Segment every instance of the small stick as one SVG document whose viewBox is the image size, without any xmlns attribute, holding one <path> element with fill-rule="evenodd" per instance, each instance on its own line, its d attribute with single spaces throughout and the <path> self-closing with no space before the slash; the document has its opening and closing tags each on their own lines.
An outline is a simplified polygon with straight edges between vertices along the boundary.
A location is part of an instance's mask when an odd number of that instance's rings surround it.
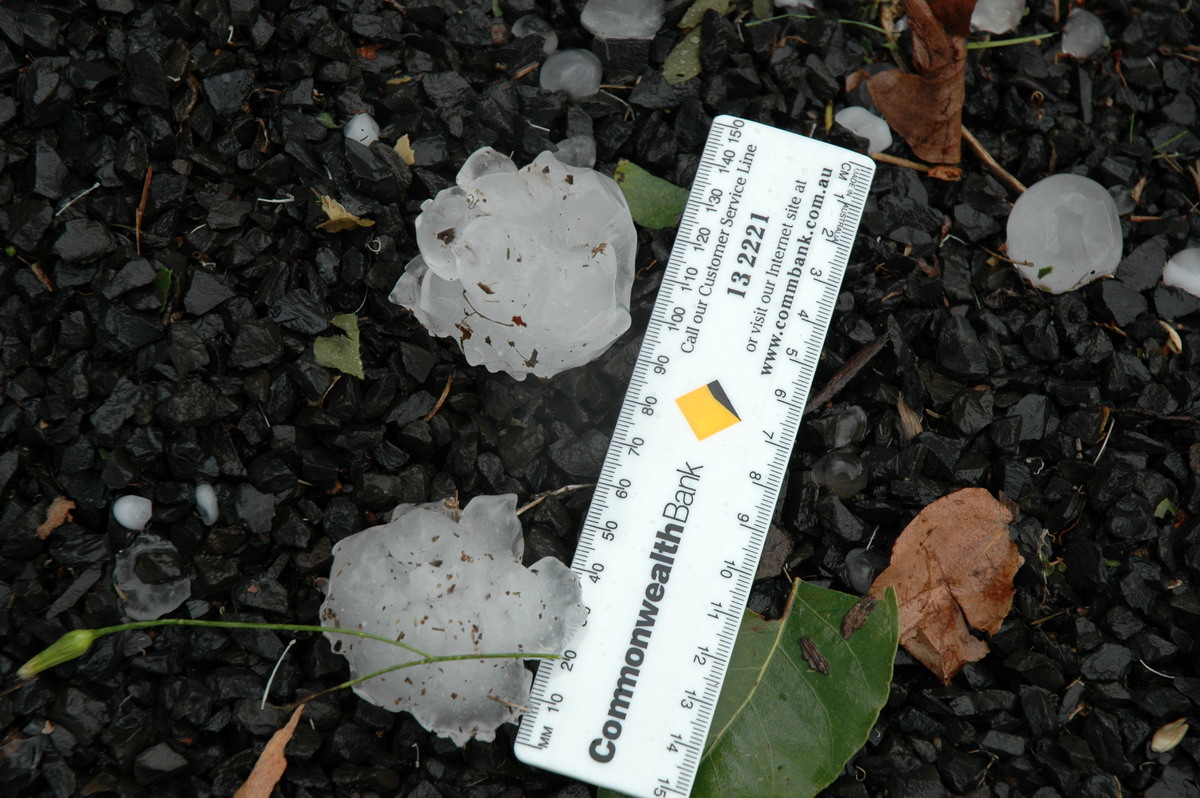
<svg viewBox="0 0 1200 798">
<path fill-rule="evenodd" d="M 537 495 L 529 502 L 516 510 L 516 515 L 520 516 L 527 511 L 535 507 L 549 497 L 566 493 L 571 491 L 595 487 L 597 483 L 583 483 L 563 486 L 559 488 L 543 492 Z"/>
<path fill-rule="evenodd" d="M 982 145 L 964 125 L 962 129 L 962 137 L 968 144 L 977 157 L 1004 182 L 1019 193 L 1023 193 L 1027 190 L 1023 184 L 1000 165 L 986 150 Z"/>
<path fill-rule="evenodd" d="M 148 165 L 147 169 L 140 201 L 137 207 L 135 215 L 135 237 L 137 254 L 141 256 L 141 231 L 142 223 L 148 199 L 148 195 L 153 174 L 153 167 Z"/>
<path fill-rule="evenodd" d="M 853 354 L 830 379 L 822 389 L 807 401 L 804 413 L 821 406 L 835 397 L 881 350 L 887 341 L 887 336 L 882 335 Z"/>
<path fill-rule="evenodd" d="M 421 420 L 427 424 L 437 413 L 443 405 L 449 394 L 453 381 L 453 376 L 448 377 L 442 392 L 431 411 Z"/>
<path fill-rule="evenodd" d="M 882 163 L 908 168 L 921 172 L 929 172 L 930 168 L 928 165 L 880 152 L 873 152 L 869 154 L 872 159 Z"/>
</svg>

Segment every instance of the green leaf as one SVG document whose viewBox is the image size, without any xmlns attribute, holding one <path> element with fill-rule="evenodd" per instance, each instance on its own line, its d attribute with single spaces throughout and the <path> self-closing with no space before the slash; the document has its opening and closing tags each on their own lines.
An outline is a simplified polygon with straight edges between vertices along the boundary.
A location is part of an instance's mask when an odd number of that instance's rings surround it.
<svg viewBox="0 0 1200 798">
<path fill-rule="evenodd" d="M 745 613 L 702 759 L 691 794 L 692 798 L 757 798 L 764 795 L 797 798 L 815 795 L 839 776 L 845 764 L 864 744 L 887 699 L 898 640 L 898 609 L 894 590 L 890 588 L 863 625 L 847 642 L 840 635 L 841 620 L 856 601 L 855 597 L 796 581 L 783 619 L 768 622 L 750 611 Z M 810 637 L 828 664 L 829 674 L 818 673 L 804 660 L 798 640 Z M 601 788 L 597 798 L 614 798 L 621 794 Z"/>
<path fill-rule="evenodd" d="M 160 267 L 156 272 L 154 284 L 160 303 L 165 307 L 172 284 L 173 278 L 173 270 L 166 267 Z"/>
<path fill-rule="evenodd" d="M 360 353 L 360 340 L 357 314 L 351 313 L 334 317 L 330 322 L 335 326 L 345 331 L 346 335 L 323 336 L 314 340 L 314 354 L 318 363 L 325 367 L 337 369 L 346 374 L 362 379 L 364 375 Z"/>
<path fill-rule="evenodd" d="M 677 224 L 686 206 L 689 191 L 653 175 L 638 165 L 622 158 L 613 174 L 628 203 L 633 220 L 641 226 L 651 229 L 659 229 L 673 227 Z"/>
<path fill-rule="evenodd" d="M 335 130 L 341 128 L 340 127 L 329 112 L 323 112 L 316 115 L 316 120 L 325 127 Z"/>
<path fill-rule="evenodd" d="M 772 8 L 772 4 L 771 0 L 753 0 L 752 6 L 754 17 L 759 20 L 767 18 L 771 15 Z"/>
<path fill-rule="evenodd" d="M 894 591 L 890 588 L 863 625 L 847 642 L 840 634 L 841 619 L 856 603 L 855 597 L 796 581 L 784 619 L 769 622 L 747 611 L 741 627 L 692 794 L 696 796 L 813 796 L 837 778 L 848 759 L 863 746 L 888 696 L 898 636 L 898 610 Z M 798 639 L 809 637 L 828 663 L 828 675 L 816 671 L 805 661 Z"/>
<path fill-rule="evenodd" d="M 1164 518 L 1169 515 L 1173 515 L 1177 510 L 1176 505 L 1168 498 L 1164 498 L 1159 502 L 1154 511 L 1154 517 L 1160 519 Z"/>
<path fill-rule="evenodd" d="M 700 24 L 707 10 L 714 10 L 723 15 L 728 14 L 730 7 L 730 0 L 697 0 L 685 13 L 676 26 L 682 29 L 694 28 Z"/>
<path fill-rule="evenodd" d="M 665 81 L 669 84 L 677 84 L 685 82 L 700 74 L 701 68 L 699 56 L 701 41 L 701 32 L 699 28 L 693 28 L 671 52 L 664 61 L 663 72 Z"/>
</svg>

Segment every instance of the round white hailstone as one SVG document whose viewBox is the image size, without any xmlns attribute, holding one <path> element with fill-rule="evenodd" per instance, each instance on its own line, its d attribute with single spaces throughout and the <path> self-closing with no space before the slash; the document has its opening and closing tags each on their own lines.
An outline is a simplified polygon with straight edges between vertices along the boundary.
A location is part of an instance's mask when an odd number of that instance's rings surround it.
<svg viewBox="0 0 1200 798">
<path fill-rule="evenodd" d="M 1176 253 L 1167 260 L 1162 276 L 1162 281 L 1165 285 L 1181 289 L 1193 295 L 1200 297 L 1200 248 L 1189 248 Z"/>
<path fill-rule="evenodd" d="M 528 568 L 521 565 L 524 543 L 514 494 L 474 497 L 455 521 L 455 511 L 442 502 L 398 506 L 390 522 L 347 537 L 333 547 L 334 562 L 320 614 L 322 625 L 366 631 L 394 639 L 433 655 L 522 652 L 560 653 L 586 619 L 578 581 L 566 565 L 548 556 Z M 519 659 L 480 659 L 438 663 L 399 670 L 356 685 L 353 690 L 362 698 L 389 711 L 409 711 L 426 728 L 462 746 L 471 738 L 491 742 L 500 723 L 515 721 L 529 698 L 531 675 Z M 334 650 L 347 658 L 352 676 L 359 677 L 418 657 L 387 643 L 326 632 Z"/>
<path fill-rule="evenodd" d="M 587 0 L 582 11 L 580 20 L 584 27 L 595 36 L 604 39 L 653 39 L 664 22 L 664 0 Z"/>
<path fill-rule="evenodd" d="M 1032 186 L 1017 199 L 1007 222 L 1008 255 L 1014 262 L 1018 271 L 1036 287 L 1054 294 L 1063 293 L 1115 272 L 1122 256 L 1122 233 L 1116 207 L 1112 197 L 1104 187 L 1089 178 L 1068 174 L 1059 174 L 1043 179 Z"/>
<path fill-rule="evenodd" d="M 892 146 L 893 140 L 890 129 L 886 121 L 861 106 L 849 106 L 835 113 L 835 121 L 856 135 L 869 141 L 869 152 L 881 152 Z"/>
<path fill-rule="evenodd" d="M 540 16 L 535 14 L 528 14 L 517 19 L 510 28 L 513 38 L 519 38 L 531 35 L 540 35 L 543 39 L 543 52 L 548 55 L 557 51 L 558 39 L 557 34 L 548 22 Z"/>
<path fill-rule="evenodd" d="M 345 138 L 359 142 L 365 146 L 369 146 L 380 138 L 380 127 L 370 114 L 363 112 L 354 116 L 344 127 L 344 134 Z"/>
<path fill-rule="evenodd" d="M 215 523 L 219 516 L 218 499 L 214 488 L 211 484 L 201 483 L 196 486 L 194 496 L 198 512 L 203 523 L 210 526 Z"/>
<path fill-rule="evenodd" d="M 170 542 L 153 535 L 141 535 L 127 548 L 116 555 L 113 579 L 118 593 L 123 600 L 125 614 L 135 620 L 155 620 L 178 608 L 190 596 L 190 578 L 184 574 L 180 553 Z"/>
<path fill-rule="evenodd" d="M 971 19 L 971 24 L 975 29 L 997 34 L 1008 32 L 1017 26 L 1024 13 L 1026 5 L 1025 0 L 979 0 L 974 9 Z"/>
<path fill-rule="evenodd" d="M 132 531 L 143 531 L 150 520 L 153 512 L 152 502 L 146 498 L 134 495 L 127 495 L 118 498 L 113 504 L 112 511 L 115 520 L 122 526 Z"/>
<path fill-rule="evenodd" d="M 1102 22 L 1095 14 L 1075 6 L 1070 12 L 1064 30 L 1061 45 L 1063 53 L 1081 60 L 1089 58 L 1102 47 L 1106 38 L 1106 32 Z"/>
<path fill-rule="evenodd" d="M 472 153 L 458 174 L 456 186 L 425 202 L 415 224 L 420 255 L 410 262 L 388 299 L 412 310 L 431 334 L 456 338 L 469 363 L 522 378 L 529 374 L 544 378 L 586 363 L 601 355 L 630 326 L 629 305 L 637 238 L 626 200 L 614 180 L 593 170 L 568 166 L 546 151 L 520 172 L 510 159 L 487 147 Z"/>
<path fill-rule="evenodd" d="M 602 73 L 602 66 L 598 57 L 590 51 L 581 49 L 569 49 L 556 52 L 548 57 L 542 65 L 539 75 L 539 83 L 542 89 L 549 91 L 563 91 L 574 100 L 578 100 L 595 95 L 599 90 Z"/>
</svg>

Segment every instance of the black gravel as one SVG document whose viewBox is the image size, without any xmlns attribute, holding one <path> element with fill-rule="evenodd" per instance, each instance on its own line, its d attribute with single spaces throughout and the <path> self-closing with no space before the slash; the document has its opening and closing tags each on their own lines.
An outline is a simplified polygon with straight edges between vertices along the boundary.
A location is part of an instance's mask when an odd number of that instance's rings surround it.
<svg viewBox="0 0 1200 798">
<path fill-rule="evenodd" d="M 602 171 L 626 157 L 681 185 L 690 185 L 711 117 L 728 112 L 858 148 L 865 143 L 822 124 L 827 104 L 848 105 L 843 79 L 857 68 L 890 60 L 881 35 L 833 20 L 868 17 L 870 6 L 834 0 L 818 16 L 750 26 L 746 1 L 728 18 L 705 16 L 702 77 L 671 87 L 660 76 L 686 2 L 669 2 L 665 30 L 650 44 L 608 48 L 607 92 L 576 104 L 537 88 L 540 39 L 508 41 L 508 25 L 534 9 L 552 21 L 563 47 L 592 45 L 578 23 L 579 1 L 501 0 L 502 20 L 487 2 L 356 0 L 101 0 L 87 4 L 0 2 L 0 499 L 0 669 L 11 688 L 0 694 L 0 793 L 13 796 L 232 795 L 290 701 L 346 678 L 345 664 L 323 641 L 304 634 L 279 668 L 264 710 L 258 702 L 286 635 L 168 630 L 107 637 L 80 660 L 16 687 L 14 668 L 66 630 L 119 623 L 122 609 L 112 586 L 113 555 L 132 539 L 108 512 L 115 497 L 133 492 L 155 500 L 151 530 L 172 540 L 194 582 L 179 617 L 315 622 L 332 545 L 396 503 L 509 491 L 530 496 L 595 477 L 674 236 L 641 230 L 632 330 L 599 361 L 540 384 L 468 368 L 452 343 L 434 339 L 385 296 L 414 252 L 412 218 L 476 147 L 491 145 L 524 162 L 566 135 L 595 133 Z M 1126 257 L 1115 278 L 1057 297 L 1036 293 L 996 259 L 1013 193 L 968 152 L 961 183 L 936 182 L 905 168 L 881 164 L 830 333 L 818 384 L 879 335 L 887 345 L 832 402 L 809 413 L 776 523 L 792 548 L 786 572 L 848 592 L 872 577 L 899 531 L 925 504 L 961 486 L 1003 491 L 1022 511 L 1014 531 L 1024 559 L 1012 615 L 989 643 L 993 653 L 944 686 L 901 650 L 890 700 L 869 740 L 828 796 L 1199 796 L 1200 736 L 1162 754 L 1148 748 L 1154 729 L 1179 718 L 1198 720 L 1200 645 L 1200 300 L 1157 283 L 1165 255 L 1200 243 L 1197 106 L 1200 101 L 1200 4 L 1098 2 L 1112 46 L 1084 64 L 1054 58 L 1054 40 L 971 53 L 964 122 L 997 160 L 1026 185 L 1055 171 L 1085 174 L 1139 201 L 1123 218 Z M 495 744 L 452 745 L 345 692 L 313 701 L 292 743 L 279 795 L 582 796 L 591 788 L 516 763 L 509 726 Z M 580 490 L 551 497 L 524 517 L 530 555 L 569 558 L 591 495 Z M 316 364 L 311 346 L 336 314 L 358 313 L 366 379 L 341 376 Z M 812 483 L 806 473 L 834 445 L 850 445 L 867 467 L 867 489 L 846 499 Z M 386 143 L 409 133 L 418 159 L 409 169 L 384 146 L 348 145 L 335 125 L 366 109 L 382 124 Z M 318 194 L 330 194 L 376 226 L 338 234 L 321 232 Z M 193 512 L 190 491 L 200 481 L 216 484 L 221 519 L 210 529 Z M 1013 35 L 1058 31 L 1055 2 L 1038 0 Z M 74 518 L 40 539 L 36 530 L 57 495 L 75 501 Z M 778 612 L 786 577 L 760 579 L 752 606 Z M 848 414 L 866 419 L 856 438 L 835 422 Z M 1171 350 L 1164 321 L 1180 335 L 1182 352 Z M 906 432 L 899 406 L 921 422 Z"/>
</svg>

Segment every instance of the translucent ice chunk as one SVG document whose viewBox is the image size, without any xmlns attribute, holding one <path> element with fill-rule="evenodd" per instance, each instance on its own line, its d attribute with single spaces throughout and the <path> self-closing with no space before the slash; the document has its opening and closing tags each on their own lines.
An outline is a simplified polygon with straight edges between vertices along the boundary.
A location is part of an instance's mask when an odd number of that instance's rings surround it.
<svg viewBox="0 0 1200 798">
<path fill-rule="evenodd" d="M 513 38 L 519 38 L 531 35 L 540 35 L 543 39 L 543 53 L 550 54 L 557 50 L 558 42 L 557 34 L 546 20 L 537 14 L 528 14 L 517 19 L 512 26 L 511 31 Z"/>
<path fill-rule="evenodd" d="M 153 512 L 152 502 L 146 498 L 134 495 L 127 495 L 118 498 L 113 504 L 112 511 L 115 520 L 122 526 L 132 531 L 142 531 L 150 520 Z"/>
<path fill-rule="evenodd" d="M 1166 285 L 1181 289 L 1196 296 L 1200 296 L 1200 248 L 1189 248 L 1176 253 L 1167 260 L 1162 276 L 1162 282 Z"/>
<path fill-rule="evenodd" d="M 1052 175 L 1036 183 L 1017 199 L 1007 222 L 1008 254 L 1021 274 L 1036 287 L 1057 294 L 1072 290 L 1096 279 L 1114 273 L 1122 255 L 1122 233 L 1115 203 L 1105 188 L 1089 178 L 1068 174 Z"/>
<path fill-rule="evenodd" d="M 196 486 L 194 494 L 197 509 L 203 523 L 210 526 L 215 523 L 219 516 L 218 500 L 215 490 L 211 484 L 203 483 Z"/>
<path fill-rule="evenodd" d="M 344 127 L 344 137 L 358 142 L 365 146 L 369 146 L 379 139 L 380 127 L 370 114 L 364 112 L 355 115 Z"/>
<path fill-rule="evenodd" d="M 560 652 L 584 621 L 580 586 L 567 565 L 546 557 L 527 568 L 521 565 L 524 543 L 514 494 L 473 498 L 456 522 L 455 512 L 442 503 L 398 506 L 389 523 L 365 530 L 336 543 L 326 599 L 320 612 L 322 625 L 359 629 L 399 640 L 433 654 Z M 409 668 L 361 683 L 353 689 L 365 700 L 392 711 L 410 711 L 424 727 L 462 746 L 471 738 L 490 742 L 499 724 L 516 720 L 528 698 L 532 675 L 518 659 L 480 659 Z M 375 641 L 327 633 L 333 648 L 348 659 L 352 676 L 366 674 L 413 658 L 401 649 Z"/>
<path fill-rule="evenodd" d="M 975 7 L 971 19 L 971 24 L 976 29 L 996 34 L 1008 32 L 1017 26 L 1025 10 L 1026 5 L 1025 0 L 979 0 Z"/>
<path fill-rule="evenodd" d="M 893 141 L 890 129 L 886 121 L 860 106 L 851 106 L 836 112 L 835 121 L 856 135 L 869 141 L 869 152 L 882 152 L 892 145 Z"/>
<path fill-rule="evenodd" d="M 169 542 L 154 535 L 140 535 L 129 547 L 117 553 L 113 578 L 118 593 L 124 601 L 125 613 L 134 620 L 155 620 L 177 608 L 190 596 L 190 579 L 184 572 L 179 551 Z"/>
<path fill-rule="evenodd" d="M 1136 208 L 1136 204 L 1129 189 L 1124 186 L 1113 186 L 1108 189 L 1114 201 L 1119 216 L 1124 216 L 1132 213 Z"/>
<path fill-rule="evenodd" d="M 834 451 L 825 455 L 814 463 L 811 474 L 814 484 L 830 487 L 841 499 L 849 498 L 862 491 L 866 487 L 868 478 L 865 466 L 861 458 L 852 453 L 844 451 Z"/>
<path fill-rule="evenodd" d="M 1106 38 L 1105 28 L 1101 20 L 1091 12 L 1075 7 L 1070 12 L 1064 30 L 1061 44 L 1063 53 L 1081 60 L 1087 59 L 1101 48 Z"/>
<path fill-rule="evenodd" d="M 881 550 L 856 548 L 847 553 L 845 561 L 847 580 L 855 591 L 864 594 L 868 593 L 876 576 L 888 566 L 888 558 Z"/>
<path fill-rule="evenodd" d="M 594 137 L 586 135 L 581 135 L 564 139 L 556 144 L 555 157 L 564 164 L 571 166 L 589 169 L 593 168 L 596 160 L 597 149 Z"/>
<path fill-rule="evenodd" d="M 581 49 L 570 49 L 554 53 L 546 59 L 540 70 L 539 81 L 541 88 L 548 91 L 563 91 L 573 99 L 578 100 L 595 95 L 599 90 L 602 73 L 602 66 L 598 57 L 590 51 Z"/>
<path fill-rule="evenodd" d="M 566 165 L 547 151 L 519 172 L 510 160 L 487 147 L 472 155 L 458 175 L 457 185 L 426 202 L 415 226 L 421 255 L 411 260 L 389 299 L 410 309 L 433 334 L 457 339 L 469 362 L 522 379 L 528 374 L 547 377 L 598 358 L 629 325 L 629 303 L 637 238 L 625 197 L 612 179 L 595 171 Z"/>
<path fill-rule="evenodd" d="M 664 22 L 663 0 L 587 0 L 581 14 L 581 22 L 585 28 L 595 36 L 605 39 L 653 39 Z"/>
</svg>

